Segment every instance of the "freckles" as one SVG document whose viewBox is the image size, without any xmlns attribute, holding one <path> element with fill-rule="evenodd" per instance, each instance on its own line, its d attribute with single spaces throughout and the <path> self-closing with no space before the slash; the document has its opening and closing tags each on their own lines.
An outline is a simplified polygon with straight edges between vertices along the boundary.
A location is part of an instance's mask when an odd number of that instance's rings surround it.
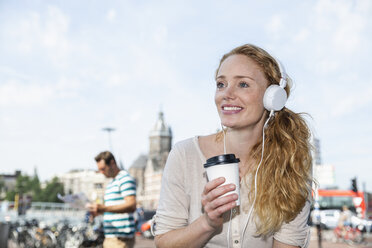
<svg viewBox="0 0 372 248">
<path fill-rule="evenodd" d="M 217 105 L 218 101 L 220 101 L 221 98 L 219 94 L 218 95 L 217 91 L 214 97 L 215 104 Z"/>
</svg>

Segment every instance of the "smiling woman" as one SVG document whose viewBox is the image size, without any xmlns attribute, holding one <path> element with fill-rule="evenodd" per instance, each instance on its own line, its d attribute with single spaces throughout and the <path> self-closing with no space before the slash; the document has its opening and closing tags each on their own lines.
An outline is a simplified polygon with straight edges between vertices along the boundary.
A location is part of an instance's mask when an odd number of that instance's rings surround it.
<svg viewBox="0 0 372 248">
<path fill-rule="evenodd" d="M 160 200 L 156 215 L 156 246 L 162 247 L 307 247 L 309 240 L 309 229 L 307 222 L 310 210 L 311 172 L 311 161 L 309 138 L 310 134 L 304 119 L 299 115 L 284 107 L 290 89 L 287 83 L 289 79 L 280 63 L 265 51 L 257 46 L 248 44 L 236 48 L 222 57 L 216 73 L 216 85 L 215 102 L 223 130 L 215 134 L 193 138 L 180 142 L 172 149 L 164 170 Z M 219 154 L 233 154 L 240 159 L 239 168 L 240 185 L 226 184 L 223 177 L 208 181 L 204 167 L 207 158 L 216 158 Z M 239 195 L 241 204 L 237 205 Z M 235 189 L 239 190 L 238 194 L 234 193 Z"/>
<path fill-rule="evenodd" d="M 222 125 L 234 128 L 246 128 L 255 127 L 260 120 L 265 117 L 262 98 L 267 87 L 267 81 L 264 74 L 253 60 L 246 56 L 237 54 L 230 56 L 222 63 L 217 73 L 216 82 L 217 80 L 217 88 L 215 96 L 215 101 Z"/>
</svg>

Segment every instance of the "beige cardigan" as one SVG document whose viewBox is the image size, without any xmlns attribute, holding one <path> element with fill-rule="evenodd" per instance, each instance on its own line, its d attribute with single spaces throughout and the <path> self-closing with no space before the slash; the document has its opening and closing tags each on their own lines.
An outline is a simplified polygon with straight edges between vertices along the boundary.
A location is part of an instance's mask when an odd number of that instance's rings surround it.
<svg viewBox="0 0 372 248">
<path fill-rule="evenodd" d="M 182 228 L 193 222 L 203 214 L 201 199 L 202 192 L 207 181 L 205 170 L 203 166 L 206 160 L 200 149 L 197 136 L 180 142 L 175 145 L 169 155 L 163 174 L 160 198 L 155 220 L 155 235 L 163 234 L 171 230 Z M 240 188 L 242 205 L 233 210 L 229 234 L 230 247 L 239 248 L 243 247 L 262 248 L 271 248 L 273 243 L 274 238 L 279 241 L 286 244 L 303 247 L 307 247 L 310 239 L 310 229 L 307 223 L 310 210 L 310 203 L 308 200 L 303 209 L 299 214 L 292 222 L 283 224 L 280 230 L 269 237 L 265 239 L 261 237 L 254 235 L 256 228 L 251 216 L 242 241 L 242 232 L 247 221 L 247 217 L 250 207 L 247 197 L 247 184 L 242 180 Z M 223 225 L 222 231 L 211 238 L 205 247 L 227 247 L 227 237 L 230 214 L 230 211 L 224 214 L 225 221 Z"/>
</svg>

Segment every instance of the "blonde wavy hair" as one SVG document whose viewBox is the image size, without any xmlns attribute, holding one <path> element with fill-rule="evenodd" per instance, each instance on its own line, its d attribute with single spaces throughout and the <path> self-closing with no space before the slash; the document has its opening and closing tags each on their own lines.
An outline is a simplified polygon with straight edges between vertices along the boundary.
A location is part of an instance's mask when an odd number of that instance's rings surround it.
<svg viewBox="0 0 372 248">
<path fill-rule="evenodd" d="M 255 206 L 255 221 L 258 235 L 266 236 L 278 231 L 283 223 L 287 223 L 293 220 L 300 212 L 311 195 L 312 172 L 311 174 L 312 164 L 310 137 L 310 131 L 301 113 L 295 113 L 285 107 L 281 110 L 276 112 L 275 116 L 269 121 L 268 126 L 265 131 L 265 146 L 263 160 L 257 176 L 257 192 Z M 264 50 L 256 46 L 250 44 L 246 44 L 238 47 L 223 56 L 216 72 L 216 76 L 223 61 L 228 57 L 232 55 L 244 55 L 250 58 L 257 63 L 264 73 L 269 85 L 275 84 L 279 84 L 280 78 L 280 72 L 276 60 Z M 262 145 L 262 138 L 253 146 L 250 156 L 253 159 L 254 165 L 245 176 L 254 179 L 257 167 L 261 159 Z M 248 195 L 250 202 L 253 202 L 254 194 L 254 180 L 251 179 L 249 195 Z M 216 135 L 216 141 L 222 140 L 222 131 Z M 290 93 L 290 88 L 287 82 L 286 90 L 288 97 Z M 265 111 L 268 117 L 269 112 Z"/>
</svg>

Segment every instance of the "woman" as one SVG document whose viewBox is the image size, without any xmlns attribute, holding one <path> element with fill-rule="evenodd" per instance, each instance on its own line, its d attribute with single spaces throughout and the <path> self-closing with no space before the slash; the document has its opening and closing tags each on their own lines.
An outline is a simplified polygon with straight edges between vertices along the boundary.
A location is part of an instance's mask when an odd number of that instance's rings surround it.
<svg viewBox="0 0 372 248">
<path fill-rule="evenodd" d="M 309 227 L 306 225 L 310 209 L 311 171 L 311 160 L 309 138 L 310 134 L 304 119 L 299 115 L 284 107 L 285 99 L 283 105 L 275 110 L 265 109 L 263 99 L 267 88 L 272 85 L 285 89 L 284 95 L 289 95 L 290 89 L 286 83 L 288 79 L 280 64 L 264 50 L 253 45 L 248 44 L 236 48 L 223 56 L 216 72 L 216 88 L 215 101 L 222 125 L 226 127 L 222 132 L 213 135 L 196 137 L 177 143 L 171 151 L 163 174 L 162 189 L 155 221 L 156 247 L 307 247 L 309 238 Z M 220 186 L 225 181 L 222 177 L 208 182 L 203 165 L 208 158 L 225 153 L 232 153 L 240 159 L 239 168 L 241 206 L 236 206 L 237 194 L 222 195 L 235 189 L 235 186 L 231 184 Z"/>
</svg>

